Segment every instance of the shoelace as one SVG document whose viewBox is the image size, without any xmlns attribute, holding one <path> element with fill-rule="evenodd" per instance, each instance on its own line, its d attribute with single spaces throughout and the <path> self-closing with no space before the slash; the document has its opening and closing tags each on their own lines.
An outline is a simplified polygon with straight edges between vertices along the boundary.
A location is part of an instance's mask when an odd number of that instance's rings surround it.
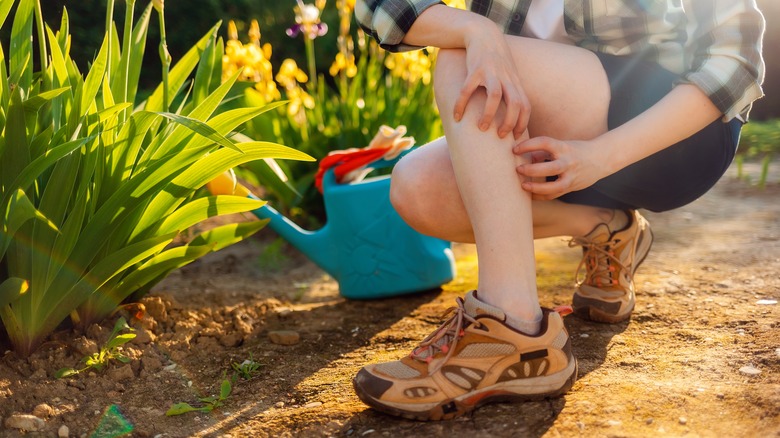
<svg viewBox="0 0 780 438">
<path fill-rule="evenodd" d="M 478 327 L 481 325 L 475 318 L 467 314 L 464 307 L 464 300 L 459 297 L 456 299 L 457 307 L 452 307 L 445 312 L 445 315 L 454 314 L 434 332 L 423 340 L 410 354 L 410 358 L 420 361 L 425 362 L 430 364 L 436 353 L 440 351 L 446 355 L 444 360 L 439 362 L 439 365 L 428 371 L 432 373 L 439 369 L 442 364 L 446 363 L 456 349 L 459 339 L 465 335 L 464 326 L 465 322 L 474 324 Z"/>
<path fill-rule="evenodd" d="M 612 248 L 621 241 L 617 239 L 602 243 L 597 243 L 581 238 L 573 238 L 569 243 L 570 247 L 582 246 L 584 250 L 583 258 L 581 260 L 576 271 L 575 278 L 578 285 L 586 284 L 598 287 L 603 286 L 616 285 L 620 282 L 613 276 L 619 269 L 623 272 L 627 272 L 627 267 L 617 258 Z M 583 265 L 586 267 L 585 278 L 581 278 L 580 275 Z"/>
</svg>

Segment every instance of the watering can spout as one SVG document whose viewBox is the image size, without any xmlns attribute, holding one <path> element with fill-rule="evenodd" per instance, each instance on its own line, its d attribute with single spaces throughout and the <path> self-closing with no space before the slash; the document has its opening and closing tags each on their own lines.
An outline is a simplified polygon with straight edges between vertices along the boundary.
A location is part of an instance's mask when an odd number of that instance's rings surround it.
<svg viewBox="0 0 780 438">
<path fill-rule="evenodd" d="M 325 271 L 332 276 L 337 277 L 338 268 L 335 264 L 337 259 L 330 241 L 329 228 L 327 224 L 322 228 L 316 231 L 309 231 L 303 229 L 273 208 L 267 204 L 252 212 L 259 218 L 269 220 L 268 226 L 303 253 L 312 261 Z"/>
<path fill-rule="evenodd" d="M 319 230 L 312 232 L 303 229 L 267 204 L 251 213 L 262 219 L 269 219 L 268 226 L 303 253 L 317 265 L 333 277 L 338 278 L 337 258 L 335 254 L 335 248 L 329 240 L 331 231 L 327 224 Z M 210 192 L 216 195 L 232 195 L 245 196 L 257 199 L 249 190 L 237 182 L 235 175 L 231 172 L 219 175 L 207 185 Z"/>
</svg>

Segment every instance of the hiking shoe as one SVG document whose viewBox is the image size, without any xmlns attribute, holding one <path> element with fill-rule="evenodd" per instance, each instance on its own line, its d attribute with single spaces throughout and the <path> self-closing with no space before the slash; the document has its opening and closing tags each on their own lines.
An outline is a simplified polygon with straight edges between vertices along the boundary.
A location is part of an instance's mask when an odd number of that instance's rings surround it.
<svg viewBox="0 0 780 438">
<path fill-rule="evenodd" d="M 571 344 L 560 313 L 544 308 L 540 334 L 533 336 L 522 333 L 506 325 L 504 312 L 477 299 L 475 290 L 467 294 L 465 300 L 458 298 L 454 313 L 442 326 L 430 335 L 408 356 L 398 361 L 369 365 L 360 370 L 353 380 L 353 386 L 359 398 L 368 405 L 383 412 L 415 420 L 438 420 L 454 418 L 488 402 L 538 399 L 560 396 L 569 390 L 577 377 L 577 365 L 571 351 Z"/>
<path fill-rule="evenodd" d="M 628 218 L 628 225 L 617 231 L 610 230 L 609 225 L 602 223 L 583 238 L 573 238 L 569 246 L 583 246 L 583 256 L 576 273 L 577 285 L 573 298 L 573 306 L 575 313 L 598 322 L 615 323 L 629 319 L 635 304 L 635 289 L 633 279 L 635 272 L 647 256 L 653 241 L 653 236 L 649 223 L 636 211 L 626 211 Z M 586 275 L 580 279 L 580 273 L 584 265 Z"/>
</svg>

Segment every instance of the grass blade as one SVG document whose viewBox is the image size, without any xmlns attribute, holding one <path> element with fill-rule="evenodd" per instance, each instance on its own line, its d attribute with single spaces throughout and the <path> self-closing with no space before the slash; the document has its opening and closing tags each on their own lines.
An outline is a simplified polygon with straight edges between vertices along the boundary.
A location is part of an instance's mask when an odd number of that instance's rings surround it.
<svg viewBox="0 0 780 438">
<path fill-rule="evenodd" d="M 10 66 L 9 70 L 12 76 L 19 76 L 18 84 L 23 90 L 27 90 L 31 87 L 33 73 L 32 62 L 33 21 L 34 5 L 33 0 L 21 0 L 18 5 L 11 32 L 10 49 Z"/>
<path fill-rule="evenodd" d="M 172 214 L 164 218 L 161 222 L 157 232 L 161 233 L 176 232 L 180 232 L 211 217 L 251 211 L 261 208 L 265 203 L 264 201 L 238 196 L 210 196 L 196 199 L 179 208 Z"/>
</svg>

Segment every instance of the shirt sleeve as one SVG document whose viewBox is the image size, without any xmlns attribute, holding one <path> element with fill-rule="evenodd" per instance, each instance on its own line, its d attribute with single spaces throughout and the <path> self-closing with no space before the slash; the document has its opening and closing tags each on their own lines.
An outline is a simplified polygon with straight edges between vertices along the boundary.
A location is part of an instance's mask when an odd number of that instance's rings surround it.
<svg viewBox="0 0 780 438">
<path fill-rule="evenodd" d="M 764 95 L 761 86 L 764 78 L 765 68 L 761 53 L 765 21 L 754 0 L 684 0 L 688 18 L 689 55 L 691 59 L 691 70 L 683 74 L 682 81 L 694 84 L 704 91 L 723 114 L 726 122 L 740 115 L 745 122 L 753 102 Z"/>
<path fill-rule="evenodd" d="M 356 0 L 355 15 L 358 23 L 362 29 L 378 41 L 381 47 L 392 52 L 406 51 L 420 49 L 420 47 L 404 44 L 402 41 L 414 22 L 428 7 L 444 3 L 440 0 Z"/>
</svg>

